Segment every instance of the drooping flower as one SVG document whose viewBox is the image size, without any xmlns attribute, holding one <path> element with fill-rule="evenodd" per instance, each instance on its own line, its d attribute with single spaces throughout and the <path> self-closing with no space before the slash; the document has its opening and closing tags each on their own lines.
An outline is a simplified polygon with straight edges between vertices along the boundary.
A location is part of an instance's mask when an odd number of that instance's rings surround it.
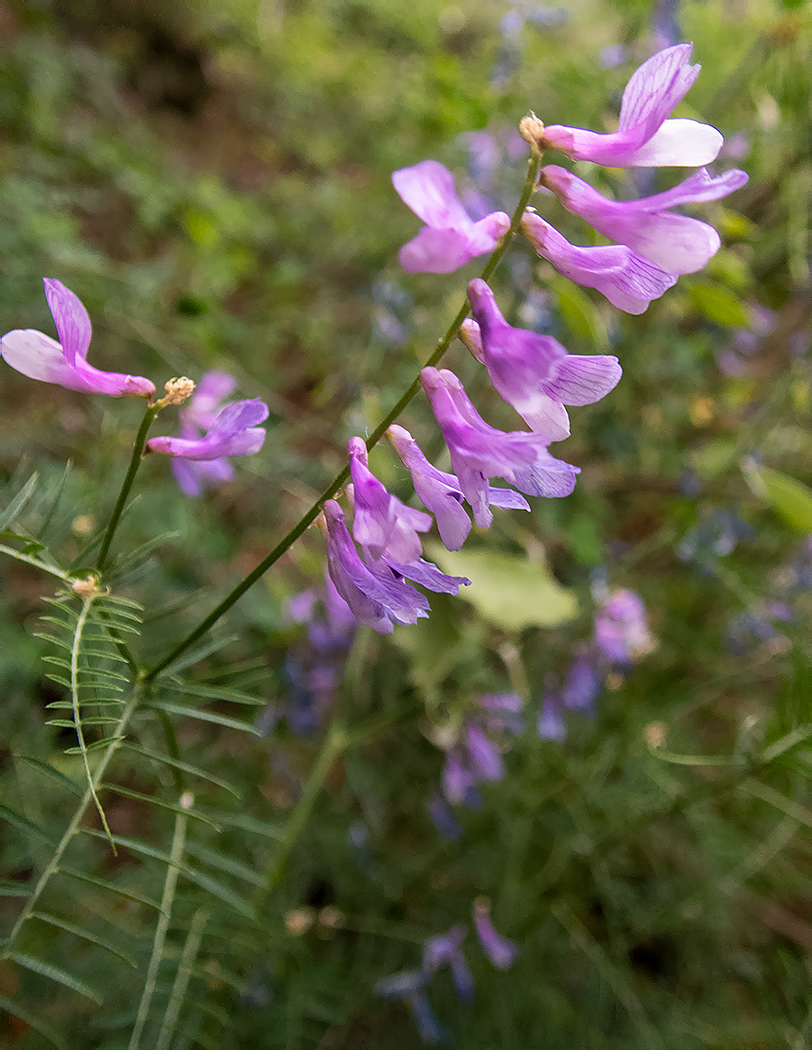
<svg viewBox="0 0 812 1050">
<path fill-rule="evenodd" d="M 588 654 L 582 652 L 575 659 L 562 688 L 561 695 L 561 701 L 566 708 L 576 710 L 587 711 L 592 708 L 595 700 L 601 689 L 602 680 Z"/>
<path fill-rule="evenodd" d="M 361 545 L 366 563 L 372 573 L 384 581 L 395 580 L 405 577 L 431 590 L 456 595 L 460 586 L 471 584 L 467 578 L 446 575 L 435 565 L 422 558 L 422 548 L 418 533 L 428 531 L 432 523 L 431 516 L 407 506 L 395 496 L 391 495 L 369 469 L 366 444 L 358 437 L 350 439 L 348 446 L 353 484 L 347 489 L 353 500 L 355 512 L 353 527 L 354 538 Z"/>
<path fill-rule="evenodd" d="M 519 952 L 518 946 L 512 941 L 504 937 L 495 930 L 490 915 L 491 901 L 481 896 L 474 901 L 473 910 L 474 923 L 478 938 L 483 949 L 492 964 L 498 969 L 505 970 L 511 966 Z"/>
<path fill-rule="evenodd" d="M 657 53 L 637 69 L 630 79 L 624 92 L 616 132 L 607 134 L 576 128 L 554 125 L 545 128 L 541 145 L 555 148 L 575 159 L 616 167 L 698 166 L 708 164 L 716 158 L 723 143 L 723 136 L 712 126 L 688 119 L 667 119 L 675 107 L 684 97 L 699 75 L 701 65 L 689 65 L 692 44 L 679 44 Z"/>
<path fill-rule="evenodd" d="M 442 541 L 448 550 L 454 551 L 461 548 L 471 529 L 471 520 L 462 505 L 464 497 L 458 480 L 455 475 L 436 468 L 428 460 L 410 433 L 399 425 L 392 425 L 387 432 L 387 436 L 411 475 L 416 494 L 427 509 L 434 514 Z M 529 505 L 522 495 L 514 490 L 490 487 L 488 493 L 489 505 L 494 507 L 530 510 Z"/>
<path fill-rule="evenodd" d="M 679 276 L 661 269 L 628 247 L 620 244 L 583 247 L 572 245 L 558 231 L 532 210 L 526 210 L 522 220 L 522 231 L 538 254 L 550 262 L 561 273 L 578 284 L 596 289 L 618 308 L 630 314 L 642 314 L 652 300 L 656 299 L 676 283 Z"/>
<path fill-rule="evenodd" d="M 455 925 L 445 934 L 431 938 L 425 943 L 423 951 L 422 970 L 432 976 L 442 965 L 447 965 L 451 968 L 453 980 L 459 999 L 471 999 L 474 992 L 474 982 L 462 949 L 462 944 L 467 932 L 465 925 Z"/>
<path fill-rule="evenodd" d="M 479 795 L 476 788 L 476 778 L 469 765 L 466 756 L 460 747 L 455 747 L 447 752 L 443 768 L 441 781 L 444 796 L 453 805 L 464 805 L 470 808 L 479 808 Z"/>
<path fill-rule="evenodd" d="M 617 664 L 631 664 L 654 649 L 655 642 L 650 630 L 645 604 L 640 595 L 630 589 L 618 589 L 610 593 L 595 616 L 594 627 L 596 645 L 606 659 Z"/>
<path fill-rule="evenodd" d="M 411 1007 L 422 1041 L 428 1044 L 435 1044 L 447 1041 L 446 1033 L 437 1020 L 430 1005 L 425 989 L 432 975 L 422 969 L 405 971 L 380 979 L 373 988 L 374 993 L 384 998 L 402 999 L 408 1002 Z"/>
<path fill-rule="evenodd" d="M 419 591 L 397 579 L 386 580 L 375 574 L 363 563 L 348 531 L 343 512 L 336 500 L 326 500 L 320 520 L 325 536 L 329 574 L 338 592 L 360 623 L 367 624 L 380 633 L 391 633 L 395 624 L 415 624 L 418 618 L 428 616 L 429 602 Z"/>
<path fill-rule="evenodd" d="M 646 198 L 623 202 L 610 201 L 583 180 L 560 167 L 553 165 L 542 169 L 540 182 L 554 191 L 567 209 L 584 219 L 599 232 L 631 249 L 665 271 L 677 274 L 693 273 L 701 269 L 718 250 L 721 243 L 718 233 L 710 225 L 688 216 L 672 213 L 669 209 L 679 205 L 717 200 L 738 189 L 748 181 L 747 174 L 737 168 L 712 178 L 704 167 L 672 189 Z"/>
<path fill-rule="evenodd" d="M 565 405 L 586 405 L 600 400 L 620 381 L 622 370 L 617 358 L 609 355 L 572 355 L 554 338 L 510 326 L 505 320 L 488 285 L 482 279 L 475 279 L 468 285 L 468 296 L 472 308 L 473 320 L 464 321 L 460 336 L 474 355 L 486 366 L 490 379 L 501 397 L 515 408 L 533 430 L 545 435 L 550 442 L 568 437 L 570 430 Z"/>
<path fill-rule="evenodd" d="M 207 433 L 201 437 L 175 437 L 163 436 L 149 439 L 145 451 L 178 457 L 196 465 L 192 470 L 175 472 L 183 492 L 192 496 L 200 495 L 205 484 L 229 480 L 233 475 L 233 469 L 225 457 L 236 455 L 251 455 L 260 450 L 265 438 L 265 430 L 259 426 L 268 416 L 268 406 L 258 398 L 232 403 L 220 411 Z M 198 434 L 195 428 L 182 424 L 181 434 Z"/>
<path fill-rule="evenodd" d="M 542 701 L 537 721 L 537 730 L 539 738 L 557 741 L 562 741 L 566 739 L 567 731 L 566 724 L 561 714 L 559 698 L 553 695 L 546 695 Z"/>
<path fill-rule="evenodd" d="M 89 315 L 78 297 L 56 279 L 44 278 L 46 298 L 57 329 L 58 341 L 43 333 L 32 329 L 10 331 L 0 339 L 0 355 L 11 367 L 29 378 L 62 386 L 67 389 L 88 393 L 98 393 L 116 397 L 133 396 L 149 398 L 155 391 L 154 383 L 145 378 L 126 374 L 100 371 L 87 363 L 86 359 L 92 332 Z"/>
<path fill-rule="evenodd" d="M 503 432 L 486 424 L 467 397 L 458 378 L 450 371 L 426 367 L 421 374 L 421 379 L 451 456 L 452 464 L 462 492 L 472 509 L 476 523 L 481 527 L 488 527 L 494 518 L 489 508 L 490 497 L 489 478 L 500 476 L 511 482 L 521 491 L 531 495 L 553 497 L 566 496 L 572 492 L 579 469 L 551 456 L 547 449 L 550 439 L 543 435 L 525 432 Z"/>
<path fill-rule="evenodd" d="M 395 190 L 404 202 L 427 226 L 399 251 L 399 262 L 408 273 L 451 273 L 475 257 L 492 252 L 509 228 L 511 219 L 503 212 L 496 211 L 474 223 L 457 198 L 452 173 L 437 161 L 428 160 L 393 172 L 392 179 Z"/>
</svg>

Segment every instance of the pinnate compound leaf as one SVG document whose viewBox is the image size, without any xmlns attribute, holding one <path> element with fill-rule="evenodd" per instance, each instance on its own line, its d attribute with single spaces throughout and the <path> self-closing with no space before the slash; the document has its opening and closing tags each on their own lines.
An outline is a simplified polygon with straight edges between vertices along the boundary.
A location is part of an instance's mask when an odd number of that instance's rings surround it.
<svg viewBox="0 0 812 1050">
<path fill-rule="evenodd" d="M 120 958 L 130 966 L 136 969 L 137 965 L 136 960 L 121 951 L 108 941 L 93 933 L 62 919 L 43 912 L 34 911 L 29 914 L 32 919 L 36 919 L 91 943 Z"/>
<path fill-rule="evenodd" d="M 22 512 L 33 496 L 38 482 L 38 476 L 35 472 L 21 490 L 11 501 L 5 509 L 0 514 L 0 532 L 4 531 L 11 525 Z"/>
<path fill-rule="evenodd" d="M 91 987 L 61 968 L 49 963 L 23 953 L 13 952 L 8 957 L 22 967 L 54 981 L 92 1000 L 101 1005 L 102 999 Z"/>
<path fill-rule="evenodd" d="M 506 553 L 480 549 L 465 549 L 452 553 L 434 544 L 430 553 L 446 574 L 466 576 L 472 580 L 471 585 L 460 589 L 459 596 L 473 605 L 485 620 L 505 631 L 516 631 L 530 626 L 555 627 L 573 620 L 579 611 L 575 593 L 557 582 L 545 563 Z"/>
</svg>

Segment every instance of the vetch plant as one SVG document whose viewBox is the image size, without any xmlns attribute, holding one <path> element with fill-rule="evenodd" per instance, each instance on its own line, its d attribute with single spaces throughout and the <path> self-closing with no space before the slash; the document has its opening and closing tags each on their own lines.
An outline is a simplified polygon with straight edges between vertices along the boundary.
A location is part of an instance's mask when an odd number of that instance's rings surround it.
<svg viewBox="0 0 812 1050">
<path fill-rule="evenodd" d="M 435 524 L 446 551 L 460 552 L 473 527 L 490 528 L 495 511 L 530 510 L 530 499 L 567 499 L 582 470 L 549 450 L 579 426 L 567 411 L 607 398 L 621 380 L 621 363 L 612 354 L 571 354 L 557 339 L 509 324 L 488 281 L 521 236 L 563 275 L 604 295 L 618 309 L 639 315 L 678 280 L 704 267 L 722 244 L 711 225 L 673 210 L 683 205 L 720 200 L 747 182 L 741 170 L 711 176 L 703 167 L 673 189 L 636 201 L 610 201 L 574 172 L 542 163 L 544 151 L 555 149 L 575 160 L 617 166 L 708 165 L 720 151 L 721 134 L 709 125 L 669 117 L 698 75 L 686 43 L 656 54 L 633 75 L 624 94 L 617 133 L 601 134 L 525 118 L 519 127 L 530 150 L 526 180 L 512 215 L 496 210 L 474 220 L 459 200 L 451 172 L 432 159 L 393 172 L 394 190 L 426 225 L 398 254 L 409 274 L 452 274 L 478 257 L 490 256 L 450 324 L 407 388 L 368 436 L 349 438 L 347 463 L 285 536 L 178 642 L 160 655 L 139 650 L 139 627 L 152 610 L 118 592 L 135 552 L 119 553 L 119 530 L 141 470 L 155 470 L 157 455 L 168 455 L 181 493 L 193 498 L 240 473 L 232 458 L 259 455 L 270 410 L 260 396 L 231 402 L 236 382 L 226 371 L 170 379 L 158 401 L 150 379 L 88 366 L 91 320 L 78 298 L 55 278 L 44 281 L 59 340 L 31 329 L 9 331 L 0 342 L 0 354 L 11 367 L 33 379 L 85 393 L 142 397 L 147 403 L 118 496 L 104 526 L 73 563 L 63 562 L 33 536 L 13 530 L 34 488 L 22 492 L 3 517 L 3 553 L 60 581 L 47 618 L 54 680 L 64 692 L 50 704 L 53 725 L 74 735 L 83 770 L 78 802 L 66 829 L 56 839 L 23 812 L 15 820 L 46 843 L 44 861 L 21 891 L 22 903 L 2 951 L 8 964 L 94 1000 L 98 993 L 64 964 L 31 953 L 29 929 L 41 923 L 120 958 L 115 942 L 64 919 L 52 882 L 73 878 L 155 912 L 151 934 L 123 958 L 138 970 L 138 1002 L 123 1002 L 130 1048 L 176 1045 L 181 1009 L 203 937 L 230 939 L 230 923 L 213 919 L 211 897 L 243 931 L 270 930 L 287 859 L 336 760 L 377 727 L 346 725 L 336 685 L 357 625 L 382 634 L 422 629 L 433 608 L 478 581 L 444 571 L 424 554 L 424 542 Z M 220 708 L 264 703 L 249 692 L 187 674 L 210 653 L 212 630 L 315 522 L 324 536 L 324 616 L 315 618 L 310 595 L 293 618 L 309 627 L 308 659 L 288 668 L 288 680 L 314 698 L 311 729 L 328 710 L 334 713 L 320 753 L 286 820 L 275 826 L 231 814 L 232 827 L 261 838 L 249 863 L 233 858 L 221 840 L 229 815 L 209 812 L 199 801 L 199 782 L 232 791 L 231 784 L 188 759 L 182 732 L 190 719 L 201 734 L 225 730 L 258 734 L 255 724 Z M 515 692 L 487 694 L 459 725 L 447 751 L 441 786 L 449 803 L 472 805 L 479 789 L 507 778 L 500 739 L 520 729 L 523 698 Z M 561 740 L 566 733 L 561 708 L 589 708 L 595 692 L 595 663 L 628 664 L 652 646 L 643 601 L 628 589 L 609 595 L 598 613 L 589 661 L 574 669 L 560 697 L 544 701 L 539 735 Z M 470 999 L 475 985 L 462 946 L 467 928 L 456 923 L 447 934 L 425 940 L 420 969 L 380 980 L 376 993 L 408 1001 L 427 1042 L 444 1038 L 428 1000 L 427 987 L 448 966 L 459 998 Z M 72 867 L 69 851 L 78 835 L 98 839 L 98 849 L 127 850 L 158 861 L 163 876 L 143 893 Z M 172 836 L 159 849 L 121 832 L 104 805 L 108 794 L 171 814 Z M 487 422 L 488 402 L 442 363 L 459 337 L 503 400 L 517 415 L 513 429 L 502 430 Z M 529 204 L 542 186 L 614 244 L 576 248 Z M 406 469 L 423 510 L 390 491 L 370 468 L 369 453 L 386 436 Z M 477 938 L 494 968 L 510 968 L 522 949 L 494 929 L 488 900 L 476 900 L 473 916 Z M 112 779 L 123 755 L 159 764 L 172 788 L 158 798 Z M 437 427 L 413 437 L 398 419 L 424 393 Z M 156 416 L 177 407 L 176 435 L 149 436 Z M 441 469 L 426 452 L 440 435 L 446 446 L 452 470 Z M 196 887 L 195 908 L 179 902 L 179 881 Z M 92 806 L 99 811 L 100 830 L 85 819 Z M 362 645 L 378 644 L 368 632 L 357 632 Z M 167 945 L 172 930 L 184 940 Z"/>
</svg>

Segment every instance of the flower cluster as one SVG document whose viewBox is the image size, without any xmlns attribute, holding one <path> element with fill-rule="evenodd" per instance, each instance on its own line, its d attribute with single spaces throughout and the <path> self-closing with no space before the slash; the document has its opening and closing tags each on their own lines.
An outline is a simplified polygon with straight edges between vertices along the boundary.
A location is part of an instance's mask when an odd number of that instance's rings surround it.
<svg viewBox="0 0 812 1050">
<path fill-rule="evenodd" d="M 404 971 L 378 981 L 374 989 L 375 993 L 385 998 L 406 1000 L 410 1005 L 422 1040 L 427 1043 L 447 1042 L 447 1035 L 435 1017 L 427 996 L 427 988 L 433 976 L 444 966 L 448 966 L 457 995 L 460 1000 L 471 1000 L 474 994 L 474 981 L 461 945 L 468 933 L 465 924 L 457 924 L 444 934 L 428 939 L 423 946 L 421 966 L 417 970 Z M 503 936 L 494 928 L 490 915 L 490 901 L 484 897 L 478 897 L 473 901 L 472 910 L 474 928 L 482 950 L 495 969 L 505 970 L 510 967 L 518 954 L 518 945 Z"/>
</svg>

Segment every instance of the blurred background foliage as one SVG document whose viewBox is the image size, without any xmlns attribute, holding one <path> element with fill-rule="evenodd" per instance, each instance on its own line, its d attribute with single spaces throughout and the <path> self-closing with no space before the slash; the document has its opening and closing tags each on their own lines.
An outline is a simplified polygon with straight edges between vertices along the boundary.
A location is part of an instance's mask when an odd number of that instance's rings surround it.
<svg viewBox="0 0 812 1050">
<path fill-rule="evenodd" d="M 321 580 L 322 542 L 312 531 L 238 604 L 194 674 L 268 704 L 258 740 L 229 727 L 233 704 L 213 705 L 214 722 L 180 721 L 181 756 L 240 788 L 239 802 L 207 783 L 195 785 L 203 817 L 187 840 L 199 879 L 182 874 L 144 1045 L 157 1045 L 160 1017 L 178 1005 L 172 1047 L 417 1047 L 421 1041 L 406 1004 L 372 995 L 382 976 L 419 965 L 422 941 L 470 918 L 473 898 L 490 896 L 498 928 L 521 947 L 511 972 L 498 973 L 471 947 L 476 998 L 459 1004 L 443 973 L 430 986 L 431 1003 L 454 1046 L 804 1048 L 812 1043 L 809 772 L 812 483 L 810 413 L 810 14 L 807 5 L 766 1 L 541 5 L 430 0 L 6 0 L 0 4 L 0 328 L 51 328 L 40 278 L 57 276 L 83 299 L 94 322 L 93 363 L 164 380 L 220 367 L 239 375 L 242 396 L 267 399 L 272 412 L 263 453 L 239 464 L 237 481 L 195 503 L 178 495 L 165 462 L 147 461 L 117 544 L 123 553 L 162 535 L 161 545 L 117 566 L 116 589 L 146 607 L 139 653 L 157 656 L 266 553 L 343 464 L 346 438 L 370 431 L 408 383 L 463 299 L 464 277 L 404 276 L 395 255 L 417 224 L 390 188 L 390 170 L 433 156 L 509 211 L 525 178 L 522 156 L 509 160 L 512 129 L 530 108 L 547 122 L 612 128 L 623 84 L 675 20 L 704 70 L 679 112 L 713 122 L 727 138 L 725 165 L 745 167 L 750 185 L 702 214 L 722 231 L 724 246 L 704 272 L 687 277 L 639 318 L 620 315 L 597 295 L 561 280 L 519 242 L 501 268 L 495 288 L 512 321 L 555 333 L 573 353 L 617 352 L 626 374 L 602 404 L 573 412 L 573 434 L 560 454 L 584 470 L 571 498 L 534 502 L 531 515 L 504 512 L 459 554 L 478 566 L 465 600 L 432 599 L 432 618 L 385 639 L 359 632 L 334 703 L 351 741 L 336 741 L 296 691 L 289 670 L 308 642 L 286 611 L 291 596 Z M 140 408 L 38 385 L 5 368 L 0 467 L 7 504 L 36 470 L 40 486 L 17 526 L 70 563 L 103 524 L 118 491 Z M 22 755 L 83 786 L 70 733 L 45 726 L 45 705 L 62 695 L 40 668 L 43 578 L 9 559 L 1 565 L 2 792 L 13 818 L 2 845 L 4 927 L 49 856 L 34 827 L 58 839 L 71 816 L 70 795 Z M 79 926 L 111 921 L 139 969 L 116 964 L 55 926 L 35 926 L 27 946 L 100 990 L 101 1007 L 52 975 L 0 964 L 0 997 L 19 1003 L 0 1039 L 14 1049 L 48 1045 L 44 1024 L 74 1047 L 127 1047 L 153 945 L 155 912 L 77 880 L 64 883 L 64 917 Z M 177 779 L 122 749 L 105 807 L 114 834 L 137 844 L 115 856 L 90 834 L 77 839 L 72 865 L 137 897 L 160 898 L 176 816 L 132 796 L 177 800 Z M 569 716 L 566 741 L 539 739 L 535 715 L 591 635 L 595 589 L 604 583 L 642 594 L 658 644 L 634 669 L 608 675 L 590 713 Z M 431 822 L 425 805 L 440 783 L 443 739 L 474 709 L 477 694 L 509 691 L 526 697 L 526 730 L 505 741 L 506 778 L 483 789 L 480 809 L 456 809 L 462 834 L 450 841 Z M 494 424 L 512 428 L 511 416 L 458 345 L 447 355 Z M 592 170 L 592 183 L 619 196 L 651 191 L 644 173 Z M 441 450 L 424 403 L 415 401 L 403 421 L 433 455 Z M 576 242 L 587 236 L 577 222 L 541 196 L 535 205 Z M 487 129 L 502 152 L 484 174 L 469 132 Z M 385 449 L 371 457 L 381 479 L 407 492 L 401 467 Z M 150 748 L 159 730 L 147 718 L 139 731 Z"/>
</svg>

